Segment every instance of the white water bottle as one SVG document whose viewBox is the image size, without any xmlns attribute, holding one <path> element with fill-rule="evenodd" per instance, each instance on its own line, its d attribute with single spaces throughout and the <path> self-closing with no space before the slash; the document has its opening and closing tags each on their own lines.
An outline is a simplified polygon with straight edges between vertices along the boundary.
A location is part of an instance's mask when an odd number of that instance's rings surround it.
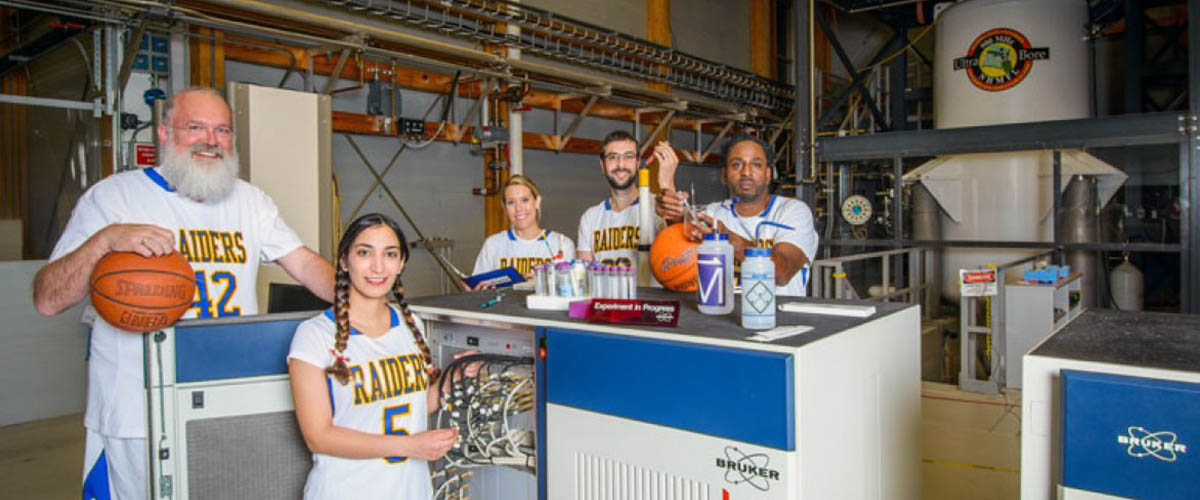
<svg viewBox="0 0 1200 500">
<path fill-rule="evenodd" d="M 742 287 L 741 308 L 741 320 L 743 328 L 750 329 L 770 329 L 776 326 L 775 307 L 775 268 L 770 256 L 770 249 L 762 248 L 748 248 L 746 252 L 746 256 L 741 266 L 741 283 Z"/>
<path fill-rule="evenodd" d="M 733 312 L 733 274 L 734 248 L 729 242 L 727 234 L 708 233 L 704 237 L 703 242 L 697 249 L 697 275 L 698 279 L 697 294 L 699 311 L 705 314 L 721 315 Z"/>
</svg>

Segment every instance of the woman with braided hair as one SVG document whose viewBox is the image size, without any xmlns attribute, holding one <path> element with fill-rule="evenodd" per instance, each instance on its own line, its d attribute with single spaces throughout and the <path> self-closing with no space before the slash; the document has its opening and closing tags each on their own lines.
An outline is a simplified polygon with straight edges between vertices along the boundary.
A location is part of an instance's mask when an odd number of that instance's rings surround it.
<svg viewBox="0 0 1200 500">
<path fill-rule="evenodd" d="M 427 430 L 427 414 L 437 409 L 439 399 L 436 369 L 421 329 L 405 303 L 400 277 L 409 255 L 407 242 L 396 222 L 381 213 L 362 216 L 349 225 L 338 248 L 334 307 L 298 325 L 288 357 L 296 415 L 305 442 L 313 454 L 313 465 L 304 490 L 305 499 L 346 498 L 384 498 L 429 499 L 433 495 L 427 462 L 443 457 L 458 438 L 456 428 Z M 389 295 L 394 295 L 397 306 L 388 303 Z"/>
</svg>

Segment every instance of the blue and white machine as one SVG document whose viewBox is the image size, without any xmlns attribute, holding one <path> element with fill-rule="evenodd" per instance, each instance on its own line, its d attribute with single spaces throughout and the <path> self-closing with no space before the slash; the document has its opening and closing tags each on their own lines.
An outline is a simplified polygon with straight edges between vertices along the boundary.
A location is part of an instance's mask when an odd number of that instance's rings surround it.
<svg viewBox="0 0 1200 500">
<path fill-rule="evenodd" d="M 1044 341 L 1025 356 L 1022 433 L 1021 495 L 1023 499 L 1144 499 L 1167 500 L 1200 498 L 1200 447 L 1200 402 L 1200 316 L 1099 310 L 1087 312 L 1070 325 Z"/>
<path fill-rule="evenodd" d="M 469 479 L 472 500 L 557 500 L 619 498 L 634 500 L 917 499 L 920 495 L 919 309 L 913 305 L 872 303 L 878 310 L 867 318 L 779 313 L 780 325 L 810 325 L 811 331 L 769 342 L 747 340 L 752 333 L 737 326 L 737 315 L 709 316 L 695 312 L 694 298 L 654 289 L 641 289 L 642 298 L 684 300 L 678 328 L 637 327 L 597 324 L 568 319 L 560 312 L 528 311 L 515 299 L 481 310 L 489 294 L 464 294 L 414 299 L 412 309 L 424 322 L 437 361 L 442 365 L 463 349 L 536 358 L 536 410 L 513 418 L 511 424 L 536 430 L 536 475 L 503 466 L 476 469 Z M 294 326 L 314 312 L 183 322 L 172 329 L 145 336 L 153 498 L 298 498 L 312 460 L 296 427 L 284 361 Z"/>
<path fill-rule="evenodd" d="M 433 297 L 414 301 L 413 310 L 424 319 L 434 341 L 457 349 L 471 346 L 510 347 L 514 332 L 534 338 L 538 354 L 538 470 L 536 499 L 566 500 L 613 498 L 648 500 L 832 499 L 836 498 L 913 499 L 920 497 L 919 309 L 913 305 L 872 303 L 878 310 L 868 318 L 779 313 L 780 325 L 811 325 L 811 331 L 771 342 L 746 340 L 755 333 L 738 327 L 737 316 L 706 316 L 695 311 L 694 296 L 642 288 L 638 298 L 684 301 L 678 328 L 638 327 L 589 323 L 565 318 L 561 312 L 527 311 L 520 300 L 506 300 L 498 307 L 479 309 L 486 296 L 473 294 Z M 470 487 L 473 500 L 530 498 L 502 493 L 526 486 L 485 476 Z M 793 299 L 815 303 L 832 301 Z"/>
</svg>

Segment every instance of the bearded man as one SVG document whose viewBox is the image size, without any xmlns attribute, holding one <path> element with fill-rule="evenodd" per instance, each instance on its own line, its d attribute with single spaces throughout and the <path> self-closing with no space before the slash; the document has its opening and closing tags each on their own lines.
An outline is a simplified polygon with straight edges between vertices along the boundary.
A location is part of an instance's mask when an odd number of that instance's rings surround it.
<svg viewBox="0 0 1200 500">
<path fill-rule="evenodd" d="M 109 252 L 134 252 L 150 258 L 178 251 L 192 264 L 198 289 L 192 307 L 183 318 L 207 318 L 257 314 L 256 285 L 259 262 L 275 262 L 317 296 L 332 303 L 334 271 L 331 265 L 305 245 L 282 219 L 274 202 L 261 190 L 238 178 L 238 159 L 235 151 L 230 108 L 220 93 L 208 88 L 195 88 L 178 93 L 167 102 L 163 118 L 156 131 L 163 150 L 161 166 L 115 174 L 92 186 L 79 200 L 48 262 L 34 278 L 33 302 L 41 315 L 56 315 L 86 298 L 89 278 L 97 262 Z M 98 317 L 93 320 L 89 353 L 83 498 L 147 498 L 147 453 L 141 334 L 120 330 Z"/>
<path fill-rule="evenodd" d="M 576 252 L 578 258 L 587 261 L 597 261 L 607 265 L 631 267 L 637 262 L 637 248 L 640 233 L 639 224 L 637 178 L 641 162 L 638 156 L 638 143 L 632 135 L 621 129 L 608 134 L 602 142 L 600 149 L 600 160 L 601 172 L 609 186 L 609 197 L 586 210 L 580 219 Z M 664 192 L 673 192 L 675 170 L 679 162 L 678 157 L 668 142 L 660 141 L 653 149 L 652 158 L 658 160 L 660 167 L 659 182 Z"/>
</svg>

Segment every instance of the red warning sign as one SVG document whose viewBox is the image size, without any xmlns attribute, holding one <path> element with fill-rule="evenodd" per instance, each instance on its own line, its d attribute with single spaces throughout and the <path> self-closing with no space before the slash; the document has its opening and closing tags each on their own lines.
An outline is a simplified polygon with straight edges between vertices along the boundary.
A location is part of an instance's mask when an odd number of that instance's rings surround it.
<svg viewBox="0 0 1200 500">
<path fill-rule="evenodd" d="M 135 144 L 135 165 L 140 168 L 149 167 L 157 166 L 157 152 L 155 146 L 152 144 Z"/>
</svg>

